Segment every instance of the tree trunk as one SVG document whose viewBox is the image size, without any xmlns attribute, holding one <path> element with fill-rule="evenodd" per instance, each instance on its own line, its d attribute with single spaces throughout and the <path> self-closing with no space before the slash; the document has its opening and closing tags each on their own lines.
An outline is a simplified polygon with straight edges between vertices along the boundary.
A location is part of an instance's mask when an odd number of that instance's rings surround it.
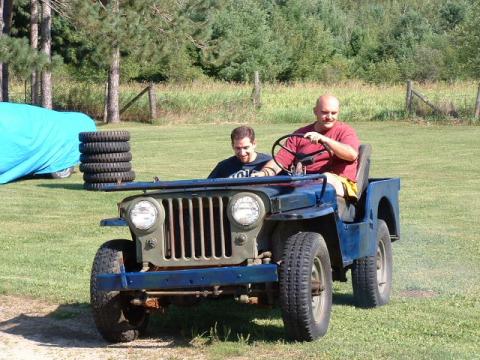
<svg viewBox="0 0 480 360">
<path fill-rule="evenodd" d="M 50 0 L 42 0 L 42 16 L 41 29 L 42 51 L 48 58 L 51 63 L 51 11 Z M 51 71 L 48 65 L 42 72 L 41 80 L 42 100 L 42 106 L 49 109 L 52 109 L 52 88 Z"/>
<path fill-rule="evenodd" d="M 0 0 L 0 37 L 4 36 L 3 35 L 4 24 L 3 19 L 4 0 Z M 3 63 L 0 62 L 0 102 L 4 101 L 3 98 Z"/>
<path fill-rule="evenodd" d="M 120 66 L 120 50 L 118 46 L 113 50 L 112 57 L 112 61 L 110 67 L 108 81 L 108 96 L 107 119 L 107 123 L 120 123 L 119 106 L 119 90 L 120 74 L 119 70 Z"/>
<path fill-rule="evenodd" d="M 30 0 L 31 6 L 30 29 L 30 43 L 32 48 L 36 50 L 38 49 L 38 28 L 39 12 L 38 14 L 39 7 L 38 0 Z M 34 70 L 31 75 L 31 103 L 37 105 L 41 102 L 39 100 L 40 86 L 40 75 L 38 71 Z"/>
<path fill-rule="evenodd" d="M 120 48 L 118 42 L 114 42 L 112 45 L 112 54 L 108 77 L 108 94 L 107 101 L 108 99 L 107 110 L 107 123 L 120 123 L 119 97 L 120 69 Z M 114 0 L 113 5 L 113 9 L 114 13 L 118 16 L 119 12 L 119 0 Z"/>
<path fill-rule="evenodd" d="M 1 19 L 0 22 L 1 36 L 7 36 L 10 34 L 10 30 L 12 21 L 13 0 L 1 0 L 2 4 L 0 4 L 1 9 L 0 14 Z M 0 95 L 0 100 L 7 102 L 9 101 L 9 77 L 8 64 L 2 64 L 1 69 L 0 82 L 1 86 Z"/>
</svg>

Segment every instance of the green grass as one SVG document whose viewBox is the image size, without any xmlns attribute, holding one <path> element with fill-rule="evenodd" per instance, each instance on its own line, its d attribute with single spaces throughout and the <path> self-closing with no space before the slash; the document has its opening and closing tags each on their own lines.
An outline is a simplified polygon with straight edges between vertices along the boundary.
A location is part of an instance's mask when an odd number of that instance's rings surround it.
<svg viewBox="0 0 480 360">
<path fill-rule="evenodd" d="M 193 346 L 211 359 L 256 357 L 260 358 L 385 359 L 480 359 L 480 283 L 478 275 L 480 271 L 480 218 L 478 150 L 480 127 L 384 121 L 380 122 L 358 122 L 353 123 L 362 140 L 373 145 L 371 177 L 401 177 L 401 240 L 394 244 L 394 287 L 390 305 L 370 310 L 357 309 L 352 304 L 351 283 L 336 283 L 331 327 L 324 339 L 311 343 L 289 343 L 284 341 L 282 321 L 278 309 L 261 309 L 227 300 L 204 303 L 198 308 L 174 308 L 164 317 L 155 317 L 150 328 L 151 336 L 160 336 L 167 331 L 184 337 L 186 343 L 177 345 L 185 348 Z M 116 204 L 128 193 L 83 192 L 81 173 L 77 172 L 70 179 L 58 180 L 41 179 L 20 181 L 0 187 L 1 209 L 0 293 L 38 298 L 61 303 L 87 303 L 91 262 L 97 247 L 107 239 L 129 237 L 126 229 L 102 228 L 98 226 L 99 219 L 116 216 Z M 228 136 L 234 124 L 161 126 L 126 123 L 118 126 L 100 126 L 100 130 L 121 129 L 130 130 L 132 137 L 133 166 L 139 181 L 150 181 L 155 175 L 165 180 L 205 177 L 217 161 L 231 154 Z M 293 130 L 296 124 L 258 124 L 254 125 L 258 135 L 259 151 L 268 152 L 274 139 Z M 316 89 L 301 101 L 310 102 Z"/>
</svg>

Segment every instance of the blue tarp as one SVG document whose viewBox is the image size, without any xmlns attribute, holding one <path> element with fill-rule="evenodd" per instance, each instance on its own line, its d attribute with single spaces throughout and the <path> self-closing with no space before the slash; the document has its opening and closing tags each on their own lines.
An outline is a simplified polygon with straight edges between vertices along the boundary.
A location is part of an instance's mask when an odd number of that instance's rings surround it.
<svg viewBox="0 0 480 360">
<path fill-rule="evenodd" d="M 21 177 L 32 174 L 44 174 L 56 172 L 78 164 L 80 156 L 78 133 L 86 131 L 96 131 L 95 122 L 88 116 L 82 113 L 74 112 L 59 112 L 31 105 L 0 102 L 0 185 Z"/>
</svg>

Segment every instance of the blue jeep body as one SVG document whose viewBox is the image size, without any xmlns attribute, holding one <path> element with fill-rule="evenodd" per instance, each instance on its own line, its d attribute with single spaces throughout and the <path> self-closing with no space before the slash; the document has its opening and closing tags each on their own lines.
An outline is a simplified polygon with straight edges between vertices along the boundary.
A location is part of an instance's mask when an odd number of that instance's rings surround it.
<svg viewBox="0 0 480 360">
<path fill-rule="evenodd" d="M 370 179 L 366 192 L 361 216 L 354 222 L 344 222 L 338 215 L 336 193 L 332 186 L 324 183 L 323 175 L 308 175 L 304 176 L 281 176 L 266 178 L 214 179 L 184 180 L 167 182 L 129 183 L 105 187 L 107 191 L 144 190 L 144 194 L 134 197 L 141 198 L 153 196 L 158 188 L 164 194 L 170 194 L 175 197 L 182 193 L 217 193 L 220 187 L 238 192 L 262 193 L 269 202 L 271 211 L 265 215 L 264 222 L 272 224 L 274 229 L 276 223 L 292 224 L 301 222 L 303 230 L 311 229 L 318 230 L 319 223 L 333 225 L 335 230 L 329 229 L 329 235 L 325 236 L 331 257 L 331 262 L 338 274 L 339 279 L 344 279 L 344 272 L 356 259 L 375 255 L 376 245 L 377 219 L 382 219 L 387 223 L 392 241 L 398 240 L 400 236 L 398 195 L 400 187 L 400 179 Z M 148 289 L 182 289 L 210 286 L 232 285 L 278 281 L 277 265 L 258 264 L 254 266 L 229 266 L 157 271 L 120 273 L 99 275 L 99 289 L 106 291 L 118 291 Z M 128 220 L 122 217 L 102 220 L 101 226 L 129 226 Z M 141 258 L 136 259 L 141 262 Z"/>
<path fill-rule="evenodd" d="M 373 307 L 385 304 L 389 300 L 391 276 L 391 242 L 400 239 L 399 202 L 400 179 L 396 178 L 370 179 L 355 208 L 354 217 L 342 218 L 339 200 L 333 187 L 327 183 L 324 174 L 227 179 L 204 179 L 171 181 L 137 182 L 104 186 L 104 191 L 141 191 L 141 193 L 124 199 L 119 205 L 119 217 L 101 220 L 101 226 L 129 226 L 133 240 L 112 240 L 124 242 L 118 246 L 110 242 L 100 249 L 94 261 L 91 287 L 94 315 L 100 333 L 109 341 L 128 341 L 136 338 L 142 327 L 145 316 L 152 310 L 164 309 L 170 304 L 193 304 L 200 298 L 231 296 L 242 302 L 274 304 L 280 300 L 287 337 L 297 340 L 314 340 L 326 333 L 330 316 L 332 281 L 347 281 L 347 271 L 352 270 L 354 293 L 360 306 Z M 118 315 L 109 319 L 103 314 L 112 305 L 104 298 L 113 299 L 123 295 L 122 305 L 128 299 L 128 309 L 123 309 L 123 314 L 131 313 L 134 306 L 136 316 L 127 321 L 128 326 L 118 330 L 116 320 Z M 244 212 L 255 217 L 253 222 L 246 225 L 242 223 Z M 138 228 L 137 219 L 142 224 L 148 221 L 148 228 Z"/>
</svg>

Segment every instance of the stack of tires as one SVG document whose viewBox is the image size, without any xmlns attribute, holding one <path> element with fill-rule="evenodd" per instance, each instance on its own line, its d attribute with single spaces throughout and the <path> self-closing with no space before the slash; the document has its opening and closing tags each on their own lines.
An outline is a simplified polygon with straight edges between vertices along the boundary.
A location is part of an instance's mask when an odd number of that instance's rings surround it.
<svg viewBox="0 0 480 360">
<path fill-rule="evenodd" d="M 106 185 L 130 182 L 135 179 L 135 174 L 132 170 L 131 161 L 132 157 L 129 144 L 130 136 L 129 131 L 96 131 L 94 132 L 80 132 L 79 137 L 80 143 L 79 147 L 80 153 L 80 171 L 83 172 L 84 186 L 85 190 L 100 190 Z"/>
</svg>

